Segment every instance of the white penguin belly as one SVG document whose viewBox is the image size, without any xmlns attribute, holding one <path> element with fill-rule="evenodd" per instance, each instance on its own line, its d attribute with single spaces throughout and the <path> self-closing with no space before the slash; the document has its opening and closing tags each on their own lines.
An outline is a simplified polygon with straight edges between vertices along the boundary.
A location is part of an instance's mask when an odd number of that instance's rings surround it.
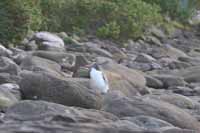
<svg viewBox="0 0 200 133">
<path fill-rule="evenodd" d="M 103 73 L 100 71 L 98 71 L 94 69 L 92 69 L 90 73 L 90 86 L 92 89 L 96 89 L 102 93 L 107 93 L 107 92 L 109 88 L 108 89 L 108 85 L 107 80 L 106 82 L 103 76 Z"/>
</svg>

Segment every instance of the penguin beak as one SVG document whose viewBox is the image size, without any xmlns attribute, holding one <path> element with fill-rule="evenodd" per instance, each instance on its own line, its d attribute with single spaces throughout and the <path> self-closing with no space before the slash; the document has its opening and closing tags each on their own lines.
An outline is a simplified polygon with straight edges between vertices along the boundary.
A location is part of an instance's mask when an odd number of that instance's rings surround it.
<svg viewBox="0 0 200 133">
<path fill-rule="evenodd" d="M 83 67 L 90 68 L 93 66 L 90 64 L 86 65 Z"/>
<path fill-rule="evenodd" d="M 89 64 L 84 66 L 84 67 L 89 68 L 90 68 L 96 63 L 93 63 Z"/>
</svg>

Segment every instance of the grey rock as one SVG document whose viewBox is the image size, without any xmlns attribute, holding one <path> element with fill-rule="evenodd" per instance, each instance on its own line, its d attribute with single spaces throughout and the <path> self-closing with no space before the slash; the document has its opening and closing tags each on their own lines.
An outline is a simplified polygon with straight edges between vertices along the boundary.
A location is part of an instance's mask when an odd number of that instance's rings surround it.
<svg viewBox="0 0 200 133">
<path fill-rule="evenodd" d="M 147 129 L 157 129 L 165 127 L 174 127 L 173 125 L 167 122 L 153 117 L 140 115 L 141 116 L 129 117 L 122 118 L 129 121 L 130 121 L 134 123 L 140 127 Z"/>
<path fill-rule="evenodd" d="M 169 65 L 169 68 L 172 69 L 185 69 L 192 66 L 191 65 L 191 64 L 183 62 L 177 61 L 173 61 L 175 62 L 171 62 Z"/>
<path fill-rule="evenodd" d="M 145 54 L 140 54 L 140 56 L 139 54 L 135 60 L 136 62 L 147 63 L 151 63 L 156 61 L 156 59 L 155 59 L 149 55 Z"/>
<path fill-rule="evenodd" d="M 152 70 L 152 68 L 151 64 L 147 63 L 141 63 L 133 62 L 129 62 L 127 65 L 128 68 L 134 69 L 142 71 L 146 72 L 144 71 L 148 71 Z"/>
<path fill-rule="evenodd" d="M 8 73 L 14 75 L 18 75 L 18 74 L 20 71 L 20 69 L 18 65 L 13 61 L 9 58 L 5 57 L 0 57 L 0 72 L 3 73 Z"/>
<path fill-rule="evenodd" d="M 144 40 L 147 42 L 151 43 L 152 45 L 161 46 L 163 45 L 157 37 L 153 36 L 147 36 L 147 38 L 146 36 Z"/>
<path fill-rule="evenodd" d="M 200 82 L 199 78 L 200 80 L 200 75 L 199 70 L 200 72 L 200 67 L 198 66 L 193 66 L 195 67 L 190 67 L 186 69 L 181 70 L 176 72 L 175 75 L 181 76 L 185 79 L 184 80 L 190 83 Z"/>
<path fill-rule="evenodd" d="M 1 111 L 13 105 L 18 102 L 18 100 L 15 96 L 15 95 L 11 93 L 11 90 L 10 90 L 5 87 L 1 85 L 0 86 L 0 109 Z"/>
<path fill-rule="evenodd" d="M 0 43 L 0 56 L 4 56 L 8 57 L 12 55 L 14 53 L 12 51 L 6 48 L 2 45 Z"/>
<path fill-rule="evenodd" d="M 18 83 L 20 80 L 20 76 L 16 75 L 12 75 L 8 73 L 0 73 L 0 84 L 9 83 Z"/>
<path fill-rule="evenodd" d="M 165 121 L 177 127 L 179 127 L 185 129 L 189 129 L 193 130 L 200 131 L 199 124 L 195 118 L 188 113 L 181 109 L 171 104 L 161 101 L 159 101 L 148 98 L 134 97 L 130 98 L 119 96 L 119 97 L 107 95 L 105 99 L 104 104 L 102 110 L 112 113 L 117 116 L 120 117 L 134 117 L 142 115 L 154 117 Z"/>
<path fill-rule="evenodd" d="M 146 86 L 146 81 L 144 77 L 144 73 L 141 72 L 133 69 L 130 69 L 124 66 L 120 65 L 116 63 L 110 59 L 102 57 L 98 57 L 97 60 L 97 65 L 98 63 L 101 69 L 106 75 L 108 79 L 109 85 L 111 85 L 111 88 L 112 91 L 112 88 L 115 90 L 117 89 L 114 89 L 117 86 L 118 86 L 118 89 L 123 92 L 124 89 L 121 88 L 130 88 L 129 91 L 136 91 L 140 93 L 146 93 L 145 84 Z M 124 83 L 127 84 L 124 86 Z M 113 88 L 112 86 L 116 86 L 114 87 Z M 119 87 L 120 85 L 121 87 Z M 128 86 L 130 87 L 127 87 Z"/>
<path fill-rule="evenodd" d="M 186 84 L 186 83 L 182 77 L 175 76 L 171 75 L 167 75 L 161 74 L 163 75 L 159 74 L 161 75 L 152 75 L 153 77 L 161 81 L 162 81 L 164 86 L 163 87 L 167 88 L 173 86 L 185 86 Z"/>
<path fill-rule="evenodd" d="M 168 44 L 163 45 L 165 46 L 164 51 L 165 49 L 167 56 L 168 54 L 168 57 L 175 59 L 177 59 L 181 57 L 188 57 L 188 55 L 184 52 L 183 51 L 176 48 Z"/>
<path fill-rule="evenodd" d="M 188 97 L 178 94 L 170 93 L 163 93 L 165 94 L 159 93 L 161 94 L 153 94 L 143 96 L 145 97 L 149 97 L 151 98 L 159 101 L 160 100 L 167 102 L 176 106 L 183 109 L 194 109 L 195 107 L 195 102 L 193 102 L 193 100 Z"/>
<path fill-rule="evenodd" d="M 25 49 L 28 50 L 33 51 L 38 50 L 38 46 L 34 40 L 29 42 L 27 44 L 26 42 Z"/>
<path fill-rule="evenodd" d="M 105 50 L 104 49 L 91 47 L 91 48 L 86 49 L 91 53 L 94 53 L 98 55 L 99 56 L 111 58 L 113 57 L 112 54 Z"/>
<path fill-rule="evenodd" d="M 44 50 L 57 51 L 57 50 L 61 51 L 59 50 L 63 51 L 65 50 L 64 48 L 65 44 L 64 46 L 64 42 L 61 38 L 54 34 L 47 32 L 38 32 L 33 36 L 32 40 L 36 40 L 37 41 L 35 42 L 40 44 L 39 49 Z"/>
<path fill-rule="evenodd" d="M 59 64 L 60 66 L 61 64 L 62 69 L 65 69 L 71 71 L 75 71 L 73 70 L 76 64 L 76 62 L 77 56 L 75 54 L 71 53 L 58 52 L 52 51 L 36 51 L 32 53 L 32 55 L 47 59 L 55 62 Z"/>
<path fill-rule="evenodd" d="M 176 87 L 169 87 L 168 89 L 173 91 L 175 93 L 180 94 L 186 96 L 192 96 L 198 93 L 194 92 L 196 91 L 191 89 L 192 88 L 186 87 L 182 87 L 178 86 Z"/>
<path fill-rule="evenodd" d="M 57 76 L 66 76 L 61 70 L 61 66 L 55 62 L 44 58 L 42 58 L 35 56 L 27 56 L 21 63 L 20 65 L 21 69 L 26 70 L 37 72 L 45 72 L 50 73 Z"/>
<path fill-rule="evenodd" d="M 149 54 L 153 57 L 157 59 L 163 58 L 166 57 L 164 58 L 168 57 L 169 58 L 178 60 L 180 58 L 184 57 L 188 57 L 188 55 L 182 51 L 168 44 L 165 44 L 164 47 L 158 47 L 152 48 L 152 49 L 148 51 L 148 55 Z"/>
<path fill-rule="evenodd" d="M 31 53 L 29 52 L 27 52 L 23 50 L 16 48 L 12 48 L 13 53 L 14 53 L 11 57 L 11 58 L 15 63 L 19 65 L 26 57 L 31 55 Z"/>
<path fill-rule="evenodd" d="M 152 88 L 159 89 L 163 88 L 163 82 L 162 82 L 159 80 L 149 75 L 147 75 L 145 76 L 146 80 L 146 84 L 147 86 Z"/>
<path fill-rule="evenodd" d="M 18 84 L 10 83 L 3 83 L 5 84 L 1 84 L 0 87 L 1 88 L 5 89 L 14 95 L 17 99 L 17 100 L 21 100 L 21 95 L 20 88 Z"/>
<path fill-rule="evenodd" d="M 73 54 L 61 52 L 49 51 L 44 51 L 38 50 L 40 51 L 36 51 L 32 53 L 32 55 L 47 59 L 54 61 L 58 63 L 63 63 L 65 59 L 66 62 L 67 60 L 69 64 L 74 65 L 75 63 L 75 55 Z"/>
<path fill-rule="evenodd" d="M 66 133 L 70 132 L 81 133 L 87 133 L 85 132 L 92 133 L 133 133 L 131 132 L 138 133 L 167 133 L 171 131 L 178 133 L 192 133 L 191 130 L 186 130 L 174 127 L 169 127 L 159 128 L 155 130 L 153 129 L 147 129 L 140 127 L 134 123 L 128 120 L 121 120 L 115 116 L 109 113 L 97 110 L 88 110 L 80 108 L 70 107 L 63 106 L 58 104 L 41 101 L 22 101 L 13 106 L 9 108 L 2 119 L 3 123 L 1 123 L 0 128 L 1 132 L 9 133 L 24 132 L 33 132 L 42 133 L 46 132 L 51 133 Z"/>
<path fill-rule="evenodd" d="M 166 38 L 166 36 L 162 30 L 155 27 L 151 27 L 153 28 L 150 28 L 149 32 L 153 35 L 160 39 L 161 39 L 161 40 Z"/>
<path fill-rule="evenodd" d="M 70 106 L 76 106 L 88 108 L 99 108 L 101 107 L 102 97 L 96 92 L 95 91 L 88 88 L 89 84 L 89 80 L 83 79 L 68 78 L 56 77 L 55 75 L 39 72 L 41 73 L 25 72 L 24 72 L 20 75 L 22 75 L 22 79 L 19 85 L 22 91 L 23 95 L 25 99 L 37 99 L 44 100 Z"/>
</svg>

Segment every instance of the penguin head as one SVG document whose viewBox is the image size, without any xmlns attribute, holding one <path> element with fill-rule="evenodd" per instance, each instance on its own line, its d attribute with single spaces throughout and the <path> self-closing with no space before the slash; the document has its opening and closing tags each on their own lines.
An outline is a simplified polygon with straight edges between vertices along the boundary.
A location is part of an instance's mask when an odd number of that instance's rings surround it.
<svg viewBox="0 0 200 133">
<path fill-rule="evenodd" d="M 90 64 L 85 66 L 87 68 L 91 70 L 93 68 L 97 70 L 101 70 L 100 69 L 99 65 L 95 62 L 94 62 Z"/>
<path fill-rule="evenodd" d="M 95 69 L 97 70 L 100 70 L 100 68 L 98 64 L 96 63 L 95 63 L 90 67 Z"/>
</svg>

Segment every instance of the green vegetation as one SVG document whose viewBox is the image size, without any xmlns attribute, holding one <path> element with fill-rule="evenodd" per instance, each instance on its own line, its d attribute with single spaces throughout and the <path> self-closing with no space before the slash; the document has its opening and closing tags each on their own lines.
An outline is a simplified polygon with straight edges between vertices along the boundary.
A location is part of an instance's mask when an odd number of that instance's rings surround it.
<svg viewBox="0 0 200 133">
<path fill-rule="evenodd" d="M 9 41 L 16 42 L 14 41 L 20 40 L 25 36 L 28 30 L 39 30 L 42 22 L 42 16 L 40 11 L 39 4 L 37 0 L 1 0 L 0 5 L 0 41 L 1 43 L 5 43 Z"/>
<path fill-rule="evenodd" d="M 184 23 L 185 22 L 191 17 L 192 17 L 193 14 L 199 2 L 199 0 L 142 0 L 153 5 L 155 5 L 155 4 L 160 6 L 161 8 L 161 13 L 170 17 L 174 20 L 176 20 Z"/>
<path fill-rule="evenodd" d="M 9 42 L 14 42 L 16 43 L 23 39 L 27 33 L 31 30 L 35 31 L 40 30 L 45 30 L 53 32 L 59 32 L 63 31 L 69 33 L 74 33 L 82 35 L 87 34 L 94 34 L 101 38 L 120 39 L 135 38 L 139 37 L 144 34 L 146 28 L 152 25 L 158 25 L 163 24 L 163 15 L 166 15 L 172 18 L 172 19 L 184 22 L 193 14 L 194 9 L 195 0 L 190 0 L 186 7 L 180 5 L 180 0 L 1 0 L 0 5 L 0 43 L 6 44 Z"/>
</svg>

